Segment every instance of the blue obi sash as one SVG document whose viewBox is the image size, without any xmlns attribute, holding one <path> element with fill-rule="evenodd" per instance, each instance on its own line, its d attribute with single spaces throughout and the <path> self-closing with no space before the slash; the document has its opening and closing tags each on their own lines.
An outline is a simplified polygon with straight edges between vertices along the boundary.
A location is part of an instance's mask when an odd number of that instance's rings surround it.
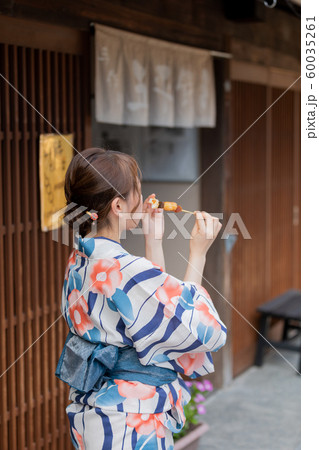
<svg viewBox="0 0 319 450">
<path fill-rule="evenodd" d="M 137 356 L 135 348 L 130 346 L 118 347 L 110 344 L 92 343 L 69 331 L 56 369 L 55 375 L 70 386 L 81 392 L 86 393 L 90 391 L 98 391 L 105 382 L 110 379 L 120 379 L 128 381 L 137 381 L 154 386 L 158 386 L 173 382 L 177 377 L 177 371 L 150 365 L 142 365 Z"/>
</svg>

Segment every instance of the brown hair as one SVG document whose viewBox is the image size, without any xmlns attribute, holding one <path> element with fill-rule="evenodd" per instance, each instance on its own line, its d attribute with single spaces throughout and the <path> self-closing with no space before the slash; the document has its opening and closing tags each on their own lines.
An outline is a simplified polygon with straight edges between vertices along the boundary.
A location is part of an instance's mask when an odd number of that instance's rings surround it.
<svg viewBox="0 0 319 450">
<path fill-rule="evenodd" d="M 74 156 L 66 172 L 64 189 L 67 205 L 73 202 L 76 203 L 75 211 L 80 206 L 86 206 L 88 211 L 92 210 L 96 211 L 98 215 L 97 224 L 98 228 L 111 225 L 108 216 L 110 210 L 112 201 L 117 197 L 123 197 L 125 200 L 131 191 L 138 194 L 138 202 L 131 212 L 134 212 L 138 206 L 140 199 L 140 191 L 138 181 L 141 177 L 141 172 L 136 161 L 132 156 L 118 151 L 106 150 L 102 148 L 90 148 L 82 151 Z M 71 229 L 74 222 L 86 215 L 88 220 L 79 225 L 79 233 L 83 237 L 90 232 L 92 224 L 92 220 L 88 214 L 84 211 L 69 219 L 68 217 L 68 223 Z M 72 208 L 65 210 L 64 218 L 72 213 Z"/>
</svg>

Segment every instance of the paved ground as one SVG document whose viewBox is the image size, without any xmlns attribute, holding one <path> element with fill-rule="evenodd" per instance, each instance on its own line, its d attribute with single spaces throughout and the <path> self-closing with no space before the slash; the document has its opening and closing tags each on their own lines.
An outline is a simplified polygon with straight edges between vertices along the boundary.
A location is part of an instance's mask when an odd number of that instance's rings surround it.
<svg viewBox="0 0 319 450">
<path fill-rule="evenodd" d="M 236 378 L 229 387 L 217 391 L 206 402 L 207 413 L 203 418 L 210 426 L 210 430 L 201 439 L 199 450 L 242 450 L 300 450 L 301 428 L 301 382 L 299 374 L 273 350 L 266 355 L 262 367 L 253 366 Z M 298 353 L 279 350 L 290 363 L 298 369 Z M 293 340 L 300 343 L 300 336 Z"/>
</svg>

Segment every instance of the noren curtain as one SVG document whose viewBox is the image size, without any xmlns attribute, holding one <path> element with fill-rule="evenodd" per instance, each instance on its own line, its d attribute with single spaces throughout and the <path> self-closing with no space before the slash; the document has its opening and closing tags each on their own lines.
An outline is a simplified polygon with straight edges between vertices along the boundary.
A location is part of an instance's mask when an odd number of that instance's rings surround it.
<svg viewBox="0 0 319 450">
<path fill-rule="evenodd" d="M 95 29 L 95 112 L 97 121 L 106 123 L 147 126 L 184 127 L 215 127 L 216 121 L 216 108 L 215 85 L 213 66 L 213 59 L 209 51 L 171 43 L 115 29 L 94 23 Z"/>
</svg>

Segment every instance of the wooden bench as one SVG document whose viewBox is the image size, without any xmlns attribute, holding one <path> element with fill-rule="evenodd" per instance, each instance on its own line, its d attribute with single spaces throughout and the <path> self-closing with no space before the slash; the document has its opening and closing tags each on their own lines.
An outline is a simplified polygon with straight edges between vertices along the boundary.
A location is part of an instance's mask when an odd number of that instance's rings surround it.
<svg viewBox="0 0 319 450">
<path fill-rule="evenodd" d="M 297 345 L 290 342 L 297 335 L 301 333 L 301 293 L 299 290 L 291 289 L 259 306 L 256 310 L 261 313 L 258 338 L 255 359 L 255 365 L 262 366 L 265 346 L 269 345 L 268 342 L 275 348 L 295 351 L 299 352 L 299 373 L 301 373 L 301 345 Z M 281 341 L 273 341 L 268 339 L 267 335 L 272 317 L 284 320 L 284 325 L 282 339 Z M 288 333 L 290 329 L 294 329 L 298 330 L 297 333 L 290 337 Z"/>
</svg>

